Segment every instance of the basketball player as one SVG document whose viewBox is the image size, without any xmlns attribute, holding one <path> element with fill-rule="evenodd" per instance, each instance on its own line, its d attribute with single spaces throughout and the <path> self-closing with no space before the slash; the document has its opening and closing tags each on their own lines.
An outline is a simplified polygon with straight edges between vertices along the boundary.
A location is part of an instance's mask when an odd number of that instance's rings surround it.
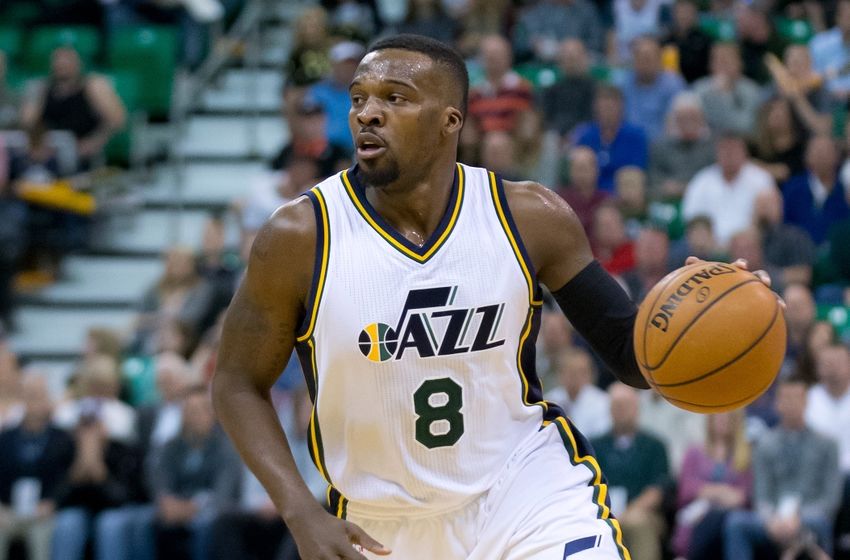
<svg viewBox="0 0 850 560">
<path fill-rule="evenodd" d="M 213 389 L 218 415 L 247 463 L 264 484 L 294 538 L 303 560 L 362 559 L 386 555 L 403 560 L 629 559 L 618 524 L 610 512 L 605 481 L 585 439 L 555 405 L 544 402 L 534 367 L 534 342 L 540 322 L 542 284 L 547 286 L 572 323 L 624 383 L 647 388 L 635 362 L 631 332 L 637 310 L 618 284 L 595 262 L 578 219 L 562 199 L 537 183 L 504 181 L 485 170 L 456 163 L 458 136 L 464 121 L 468 81 L 463 59 L 440 42 L 402 34 L 375 43 L 360 64 L 350 87 L 349 122 L 357 149 L 355 167 L 326 180 L 273 215 L 256 237 L 246 274 L 226 317 Z M 294 348 L 299 352 L 313 403 L 308 446 L 318 469 L 327 480 L 330 515 L 317 504 L 301 480 L 268 393 Z"/>
</svg>

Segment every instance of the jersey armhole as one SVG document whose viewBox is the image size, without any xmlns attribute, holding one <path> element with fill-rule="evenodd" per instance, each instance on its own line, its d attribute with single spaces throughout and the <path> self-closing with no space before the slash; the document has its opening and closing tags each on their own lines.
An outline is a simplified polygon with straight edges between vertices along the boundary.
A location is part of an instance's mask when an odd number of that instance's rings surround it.
<svg viewBox="0 0 850 560">
<path fill-rule="evenodd" d="M 330 244 L 330 236 L 327 206 L 323 195 L 318 187 L 314 188 L 304 194 L 312 203 L 316 221 L 316 251 L 311 284 L 305 308 L 305 316 L 297 331 L 296 342 L 304 342 L 312 336 L 315 327 L 318 310 L 320 305 L 327 273 Z"/>
<path fill-rule="evenodd" d="M 502 177 L 491 171 L 487 171 L 491 194 L 496 212 L 520 268 L 527 282 L 529 291 L 529 301 L 532 306 L 542 305 L 542 292 L 536 277 L 536 272 L 524 245 L 510 210 L 504 188 Z"/>
</svg>

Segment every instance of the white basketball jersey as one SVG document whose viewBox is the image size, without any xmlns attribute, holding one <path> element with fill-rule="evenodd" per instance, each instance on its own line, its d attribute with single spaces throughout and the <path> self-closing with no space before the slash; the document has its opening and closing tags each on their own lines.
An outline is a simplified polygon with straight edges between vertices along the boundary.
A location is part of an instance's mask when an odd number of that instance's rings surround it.
<svg viewBox="0 0 850 560">
<path fill-rule="evenodd" d="M 485 170 L 458 164 L 448 207 L 442 221 L 426 244 L 420 248 L 394 231 L 370 205 L 353 169 L 333 176 L 309 191 L 318 224 L 318 247 L 313 286 L 297 346 L 314 404 L 309 443 L 315 463 L 330 484 L 329 499 L 337 514 L 344 517 L 347 509 L 369 515 L 410 515 L 422 510 L 432 512 L 454 508 L 488 490 L 502 467 L 521 442 L 539 430 L 544 419 L 559 413 L 542 401 L 539 383 L 534 371 L 534 348 L 541 304 L 536 279 L 509 212 L 500 179 Z"/>
</svg>

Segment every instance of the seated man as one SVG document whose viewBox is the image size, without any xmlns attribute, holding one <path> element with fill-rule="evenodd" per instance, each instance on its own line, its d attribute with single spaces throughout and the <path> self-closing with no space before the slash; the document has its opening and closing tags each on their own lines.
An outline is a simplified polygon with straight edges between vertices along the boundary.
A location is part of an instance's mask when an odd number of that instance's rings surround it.
<svg viewBox="0 0 850 560">
<path fill-rule="evenodd" d="M 737 511 L 729 514 L 724 526 L 725 556 L 727 560 L 750 560 L 759 546 L 769 545 L 784 550 L 799 548 L 807 539 L 816 538 L 819 546 L 828 556 L 832 552 L 832 520 L 841 495 L 841 477 L 839 468 L 837 447 L 834 441 L 813 431 L 806 426 L 805 417 L 807 398 L 805 382 L 792 377 L 779 381 L 776 399 L 776 407 L 781 423 L 757 442 L 753 460 L 754 500 L 755 511 Z"/>
<path fill-rule="evenodd" d="M 660 560 L 662 555 L 660 538 L 664 530 L 664 523 L 660 513 L 664 487 L 667 483 L 669 472 L 666 448 L 660 440 L 638 428 L 640 402 L 637 390 L 618 382 L 609 387 L 612 430 L 605 435 L 592 441 L 599 463 L 607 477 L 613 512 L 622 524 L 625 542 L 635 559 L 648 560 Z"/>
<path fill-rule="evenodd" d="M 59 47 L 52 53 L 50 74 L 46 81 L 40 84 L 37 91 L 27 97 L 22 109 L 22 124 L 26 129 L 41 123 L 47 130 L 70 130 L 77 139 L 77 154 L 79 158 L 79 171 L 89 170 L 97 161 L 110 138 L 125 126 L 126 110 L 111 83 L 103 76 L 84 73 L 79 55 L 73 48 Z"/>
<path fill-rule="evenodd" d="M 10 537 L 21 537 L 26 542 L 29 560 L 49 560 L 56 492 L 66 476 L 74 455 L 74 443 L 68 434 L 50 424 L 52 405 L 44 377 L 30 375 L 23 381 L 24 418 L 19 426 L 0 433 L 0 521 L 0 558 L 7 558 Z"/>
</svg>

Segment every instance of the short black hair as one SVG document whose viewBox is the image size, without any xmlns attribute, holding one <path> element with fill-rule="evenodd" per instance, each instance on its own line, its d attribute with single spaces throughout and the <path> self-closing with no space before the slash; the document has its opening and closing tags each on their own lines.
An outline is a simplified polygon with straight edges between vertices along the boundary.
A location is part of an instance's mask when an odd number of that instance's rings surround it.
<svg viewBox="0 0 850 560">
<path fill-rule="evenodd" d="M 440 41 L 425 36 L 412 34 L 399 34 L 377 40 L 369 46 L 367 53 L 388 49 L 400 49 L 424 54 L 436 63 L 448 70 L 453 80 L 461 89 L 461 110 L 465 115 L 467 111 L 469 84 L 469 77 L 465 62 L 460 54 L 452 47 Z"/>
</svg>

